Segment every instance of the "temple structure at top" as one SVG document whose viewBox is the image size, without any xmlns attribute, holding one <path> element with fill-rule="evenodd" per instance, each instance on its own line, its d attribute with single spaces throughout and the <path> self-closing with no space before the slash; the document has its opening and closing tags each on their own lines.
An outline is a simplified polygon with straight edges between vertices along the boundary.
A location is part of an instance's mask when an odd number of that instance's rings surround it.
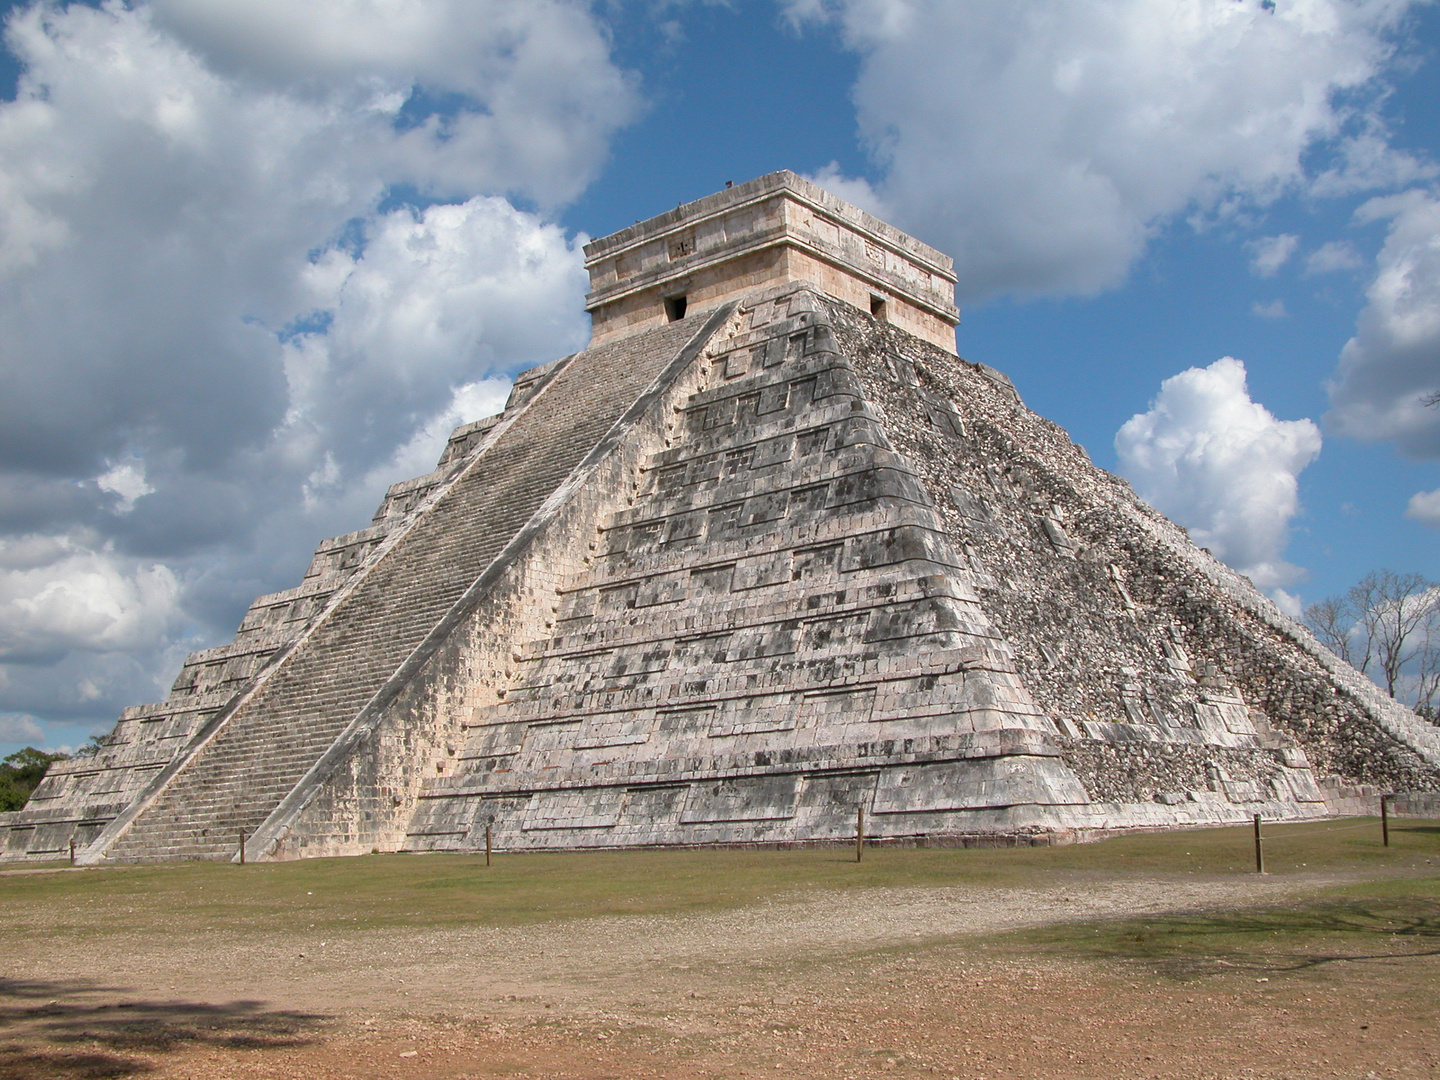
<svg viewBox="0 0 1440 1080">
<path fill-rule="evenodd" d="M 780 171 L 726 189 L 588 244 L 584 249 L 592 286 L 585 306 L 592 316 L 593 344 L 699 313 L 762 288 L 793 282 L 810 284 L 823 294 L 852 305 L 954 354 L 959 314 L 954 301 L 953 259 L 789 171 Z"/>
</svg>

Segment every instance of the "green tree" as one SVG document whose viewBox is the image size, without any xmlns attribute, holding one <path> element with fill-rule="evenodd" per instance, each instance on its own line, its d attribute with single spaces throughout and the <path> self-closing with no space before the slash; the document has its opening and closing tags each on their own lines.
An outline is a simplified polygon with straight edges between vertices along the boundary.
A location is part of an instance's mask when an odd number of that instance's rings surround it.
<svg viewBox="0 0 1440 1080">
<path fill-rule="evenodd" d="M 33 791 L 43 778 L 49 767 L 54 761 L 66 759 L 68 755 L 60 753 L 50 753 L 31 747 L 27 747 L 4 758 L 0 763 L 0 811 L 10 811 L 22 809 Z"/>
<path fill-rule="evenodd" d="M 91 757 L 97 754 L 99 750 L 108 745 L 108 737 L 104 735 L 91 735 L 85 744 L 76 749 L 74 757 Z"/>
</svg>

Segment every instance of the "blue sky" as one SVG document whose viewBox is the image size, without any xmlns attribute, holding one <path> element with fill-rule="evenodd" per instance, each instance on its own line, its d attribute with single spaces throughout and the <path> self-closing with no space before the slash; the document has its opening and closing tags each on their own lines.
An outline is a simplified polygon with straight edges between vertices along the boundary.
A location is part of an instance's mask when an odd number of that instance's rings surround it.
<svg viewBox="0 0 1440 1080">
<path fill-rule="evenodd" d="M 961 279 L 960 355 L 1007 371 L 1027 401 L 1290 608 L 1340 591 L 1378 566 L 1440 578 L 1440 411 L 1416 404 L 1440 379 L 1440 10 L 1404 0 L 1119 0 L 1085 5 L 1053 0 L 736 0 L 732 3 L 439 0 L 410 4 L 242 0 L 139 0 L 102 6 L 10 4 L 0 85 L 0 411 L 0 748 L 76 745 L 130 704 L 162 698 L 186 651 L 226 641 L 252 595 L 294 585 L 318 539 L 364 525 L 387 483 L 428 470 L 449 427 L 497 408 L 511 373 L 584 344 L 582 241 L 778 167 L 808 174 L 954 256 Z"/>
</svg>

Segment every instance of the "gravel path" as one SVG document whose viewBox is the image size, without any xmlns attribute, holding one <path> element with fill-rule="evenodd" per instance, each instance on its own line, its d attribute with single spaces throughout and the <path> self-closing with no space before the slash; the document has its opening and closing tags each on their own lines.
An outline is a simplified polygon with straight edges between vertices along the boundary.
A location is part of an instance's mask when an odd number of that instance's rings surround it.
<svg viewBox="0 0 1440 1080">
<path fill-rule="evenodd" d="M 1427 939 L 1389 937 L 1361 943 L 1352 956 L 1256 955 L 1198 978 L 1166 976 L 1144 963 L 994 945 L 986 934 L 1066 922 L 1266 906 L 1350 880 L 1339 876 L 1138 879 L 1057 874 L 1052 886 L 1022 889 L 914 887 L 803 892 L 730 910 L 679 915 L 583 917 L 528 926 L 297 930 L 244 934 L 228 928 L 181 934 L 113 932 L 101 911 L 21 912 L 6 933 L 7 979 L 0 997 L 0 1080 L 74 1080 L 143 1074 L 162 1080 L 539 1080 L 711 1080 L 763 1076 L 816 1080 L 867 1080 L 879 1076 L 997 1080 L 1418 1080 L 1440 1075 L 1434 1031 L 1440 1020 L 1440 951 Z"/>
<path fill-rule="evenodd" d="M 727 911 L 665 916 L 610 916 L 522 926 L 296 931 L 241 936 L 227 930 L 171 938 L 160 934 L 82 936 L 58 954 L 48 936 L 11 942 L 11 962 L 40 980 L 88 980 L 146 995 L 175 995 L 210 1001 L 246 999 L 328 1012 L 380 1014 L 436 1010 L 459 1016 L 496 1010 L 529 1011 L 541 1000 L 570 1013 L 615 1013 L 635 1005 L 637 984 L 660 996 L 678 984 L 731 985 L 745 968 L 822 963 L 900 946 L 957 939 L 1062 922 L 1261 904 L 1312 891 L 1339 879 L 1288 874 L 1285 878 L 1068 881 L 1037 889 L 887 888 L 799 894 Z"/>
</svg>

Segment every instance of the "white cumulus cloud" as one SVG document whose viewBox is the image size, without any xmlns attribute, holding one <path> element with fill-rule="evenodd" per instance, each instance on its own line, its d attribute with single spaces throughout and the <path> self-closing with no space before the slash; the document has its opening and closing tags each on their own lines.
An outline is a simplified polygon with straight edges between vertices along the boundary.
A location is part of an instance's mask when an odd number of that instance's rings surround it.
<svg viewBox="0 0 1440 1080">
<path fill-rule="evenodd" d="M 0 713 L 0 743 L 8 743 L 43 744 L 47 734 L 34 717 L 23 714 L 8 714 Z"/>
<path fill-rule="evenodd" d="M 180 583 L 166 565 L 118 556 L 113 550 L 86 548 L 71 537 L 29 536 L 0 540 L 0 657 L 27 659 L 58 655 L 71 650 L 132 652 L 157 645 L 177 618 Z"/>
<path fill-rule="evenodd" d="M 308 99 L 348 105 L 347 123 L 374 128 L 367 145 L 373 164 L 403 180 L 447 192 L 522 191 L 551 205 L 578 196 L 607 155 L 609 137 L 635 114 L 639 102 L 633 79 L 612 64 L 606 35 L 579 0 L 408 0 L 378 3 L 343 0 L 298 4 L 276 0 L 148 0 L 154 24 L 200 55 L 206 65 L 246 90 L 282 92 L 292 101 Z M 448 99 L 454 110 L 435 110 L 440 99 Z"/>
<path fill-rule="evenodd" d="M 1433 527 L 1440 528 L 1440 489 L 1428 492 L 1416 492 L 1408 502 L 1405 517 Z"/>
<path fill-rule="evenodd" d="M 1440 410 L 1426 403 L 1440 391 L 1440 196 L 1425 189 L 1413 189 L 1398 195 L 1372 200 L 1360 209 L 1361 220 L 1389 220 L 1388 235 L 1376 261 L 1376 273 L 1366 292 L 1367 304 L 1358 318 L 1356 332 L 1342 350 L 1337 371 L 1329 386 L 1330 410 L 1325 420 L 1336 431 L 1362 440 L 1393 441 L 1405 455 L 1421 459 L 1440 458 Z"/>
<path fill-rule="evenodd" d="M 1323 244 L 1306 258 L 1305 275 L 1310 276 L 1341 271 L 1361 269 L 1366 263 L 1350 244 L 1340 241 L 1330 241 Z"/>
<path fill-rule="evenodd" d="M 1251 253 L 1250 270 L 1258 277 L 1267 278 L 1275 276 L 1295 252 L 1299 244 L 1299 237 L 1294 234 L 1280 234 L 1273 236 L 1261 237 L 1247 243 L 1246 247 Z"/>
<path fill-rule="evenodd" d="M 796 24 L 833 24 L 862 63 L 854 94 L 862 137 L 883 175 L 874 192 L 892 219 L 955 255 L 961 298 L 972 299 L 1003 293 L 1088 293 L 1118 284 L 1157 228 L 1176 216 L 1227 214 L 1324 181 L 1331 193 L 1423 175 L 1425 168 L 1389 148 L 1382 126 L 1357 95 L 1375 84 L 1394 54 L 1393 35 L 1410 6 L 1401 0 L 1308 0 L 1275 4 L 1252 0 L 1117 0 L 1105 4 L 1052 0 L 789 0 L 785 7 Z M 1327 146 L 1323 173 L 1310 172 L 1306 155 Z"/>
<path fill-rule="evenodd" d="M 614 63 L 607 31 L 584 0 L 321 0 L 299 5 L 263 0 L 137 0 L 97 5 L 38 3 L 10 10 L 4 33 L 21 73 L 14 101 L 0 101 L 0 336 L 6 352 L 0 435 L 0 712 L 87 725 L 164 689 L 187 648 L 225 639 L 251 596 L 293 584 L 319 539 L 364 525 L 388 482 L 431 468 L 449 426 L 497 408 L 513 371 L 574 351 L 585 339 L 583 237 L 568 237 L 547 215 L 582 191 L 606 161 L 612 137 L 641 107 L 633 77 Z"/>
<path fill-rule="evenodd" d="M 105 472 L 96 478 L 97 486 L 102 490 L 117 497 L 116 508 L 119 513 L 128 513 L 133 510 L 137 499 L 151 493 L 155 490 L 146 480 L 142 463 L 132 461 L 112 464 Z"/>
<path fill-rule="evenodd" d="M 305 269 L 304 284 L 324 326 L 295 333 L 282 349 L 291 414 L 287 428 L 298 434 L 312 429 L 329 436 L 354 426 L 347 439 L 329 441 L 331 451 L 348 455 L 340 464 L 367 464 L 404 442 L 450 405 L 451 391 L 481 375 L 513 366 L 517 358 L 552 359 L 582 346 L 589 331 L 582 298 L 588 283 L 581 250 L 585 237 L 569 240 L 558 227 L 544 224 L 498 197 L 477 197 L 461 204 L 434 205 L 420 213 L 404 207 L 376 218 L 363 254 L 335 245 L 321 254 Z M 536 355 L 541 342 L 548 344 L 554 356 Z"/>
<path fill-rule="evenodd" d="M 1283 560 L 1291 521 L 1299 509 L 1298 474 L 1319 455 L 1322 435 L 1311 420 L 1281 421 L 1250 397 L 1243 362 L 1227 356 L 1204 368 L 1191 368 L 1165 380 L 1148 411 L 1130 418 L 1117 433 L 1115 443 L 1121 472 L 1149 502 L 1188 529 L 1193 539 L 1293 608 L 1293 597 L 1278 592 L 1281 586 L 1293 584 L 1304 572 Z"/>
</svg>

